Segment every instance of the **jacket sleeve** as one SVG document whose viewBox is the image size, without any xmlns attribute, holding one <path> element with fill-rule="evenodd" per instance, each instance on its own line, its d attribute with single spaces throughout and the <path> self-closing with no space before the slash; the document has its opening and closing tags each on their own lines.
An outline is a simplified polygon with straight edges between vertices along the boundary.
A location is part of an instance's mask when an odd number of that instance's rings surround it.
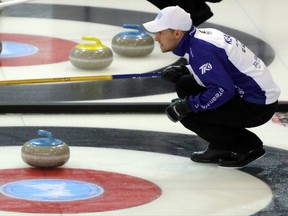
<svg viewBox="0 0 288 216">
<path fill-rule="evenodd" d="M 235 94 L 235 87 L 233 82 L 228 72 L 230 67 L 228 61 L 227 56 L 210 56 L 197 61 L 196 64 L 191 65 L 192 69 L 192 73 L 196 80 L 200 83 L 205 86 L 207 90 L 202 92 L 197 95 L 192 95 L 188 96 L 188 101 L 191 108 L 194 112 L 210 110 L 214 109 L 224 104 L 232 98 Z"/>
</svg>

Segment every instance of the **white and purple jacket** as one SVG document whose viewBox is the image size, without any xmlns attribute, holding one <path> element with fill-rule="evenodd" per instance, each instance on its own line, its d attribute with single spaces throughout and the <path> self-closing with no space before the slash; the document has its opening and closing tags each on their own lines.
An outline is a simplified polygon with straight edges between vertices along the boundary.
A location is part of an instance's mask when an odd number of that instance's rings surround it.
<svg viewBox="0 0 288 216">
<path fill-rule="evenodd" d="M 194 112 L 203 111 L 217 108 L 228 101 L 236 95 L 240 96 L 243 100 L 248 102 L 262 105 L 274 103 L 278 100 L 280 94 L 280 90 L 278 86 L 274 81 L 269 71 L 263 62 L 258 57 L 239 41 L 233 37 L 215 29 L 199 29 L 194 26 L 182 39 L 177 47 L 173 52 L 176 56 L 181 56 L 187 59 L 188 63 L 187 67 L 199 85 L 208 89 L 199 95 L 188 97 L 189 103 Z"/>
</svg>

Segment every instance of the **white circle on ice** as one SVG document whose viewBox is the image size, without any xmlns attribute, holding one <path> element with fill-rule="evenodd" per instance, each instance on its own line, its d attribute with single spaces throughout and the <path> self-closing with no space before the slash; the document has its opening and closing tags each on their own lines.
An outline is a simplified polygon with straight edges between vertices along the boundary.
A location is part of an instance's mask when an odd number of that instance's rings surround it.
<svg viewBox="0 0 288 216">
<path fill-rule="evenodd" d="M 117 149 L 85 147 L 75 147 L 71 146 L 71 157 L 68 163 L 63 167 L 70 168 L 100 170 L 125 174 L 148 180 L 159 186 L 162 191 L 162 195 L 156 200 L 150 203 L 132 208 L 124 209 L 116 211 L 101 212 L 101 216 L 138 216 L 142 215 L 149 216 L 161 215 L 170 216 L 181 215 L 185 216 L 196 215 L 208 215 L 213 213 L 213 215 L 250 215 L 264 208 L 272 200 L 272 194 L 270 188 L 262 181 L 246 173 L 236 169 L 225 169 L 219 168 L 215 165 L 193 163 L 188 158 L 164 154 L 148 152 Z M 23 168 L 27 167 L 20 157 L 20 147 L 1 147 L 1 155 L 2 161 L 7 163 L 1 163 L 1 169 Z M 19 216 L 23 214 L 5 212 L 5 215 Z M 80 214 L 88 216 L 90 214 Z"/>
</svg>

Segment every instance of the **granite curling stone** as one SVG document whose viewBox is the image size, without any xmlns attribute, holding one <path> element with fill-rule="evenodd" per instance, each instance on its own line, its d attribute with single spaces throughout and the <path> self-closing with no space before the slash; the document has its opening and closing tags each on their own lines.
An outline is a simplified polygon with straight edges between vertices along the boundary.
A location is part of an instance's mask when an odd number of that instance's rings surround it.
<svg viewBox="0 0 288 216">
<path fill-rule="evenodd" d="M 55 168 L 63 165 L 69 160 L 70 156 L 70 150 L 68 145 L 59 139 L 55 139 L 51 132 L 43 130 L 39 130 L 37 134 L 48 137 L 46 138 L 41 138 L 33 139 L 27 142 L 22 146 L 21 153 L 22 158 L 24 162 L 31 166 L 39 168 Z"/>
<path fill-rule="evenodd" d="M 123 32 L 116 35 L 112 38 L 112 50 L 116 53 L 123 56 L 130 57 L 137 57 L 146 56 L 150 54 L 151 54 L 154 49 L 154 39 L 150 35 L 146 33 L 144 28 L 142 26 L 135 24 L 124 24 L 123 27 L 138 30 L 136 31 Z"/>
<path fill-rule="evenodd" d="M 100 40 L 99 39 L 95 37 L 83 36 L 82 39 L 86 41 L 91 41 L 95 43 L 93 43 L 79 44 L 73 48 L 70 52 L 70 54 L 69 59 L 73 66 L 83 69 L 87 69 L 89 70 L 106 68 L 106 67 L 110 66 L 113 61 L 113 54 L 112 50 L 108 47 L 102 44 Z"/>
</svg>

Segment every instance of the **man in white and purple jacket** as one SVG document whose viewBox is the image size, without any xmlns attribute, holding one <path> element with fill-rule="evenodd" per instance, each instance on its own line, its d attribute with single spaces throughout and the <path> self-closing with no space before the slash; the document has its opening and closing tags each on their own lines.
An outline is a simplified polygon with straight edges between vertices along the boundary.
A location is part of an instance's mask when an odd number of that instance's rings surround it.
<svg viewBox="0 0 288 216">
<path fill-rule="evenodd" d="M 246 128 L 260 126 L 270 120 L 275 112 L 277 107 L 280 90 L 263 61 L 238 40 L 231 36 L 215 29 L 199 29 L 194 26 L 190 14 L 178 6 L 170 6 L 161 10 L 153 21 L 143 24 L 147 31 L 155 34 L 155 40 L 160 44 L 160 48 L 163 53 L 172 51 L 175 55 L 186 58 L 187 64 L 170 66 L 162 72 L 162 78 L 175 83 L 175 87 L 179 98 L 173 100 L 170 106 L 166 108 L 166 113 L 171 120 L 175 122 L 180 121 L 185 127 L 194 132 L 209 143 L 206 150 L 199 152 L 194 152 L 191 156 L 191 160 L 195 162 L 214 163 L 224 167 L 242 167 L 264 155 L 265 151 L 261 139 Z"/>
</svg>

